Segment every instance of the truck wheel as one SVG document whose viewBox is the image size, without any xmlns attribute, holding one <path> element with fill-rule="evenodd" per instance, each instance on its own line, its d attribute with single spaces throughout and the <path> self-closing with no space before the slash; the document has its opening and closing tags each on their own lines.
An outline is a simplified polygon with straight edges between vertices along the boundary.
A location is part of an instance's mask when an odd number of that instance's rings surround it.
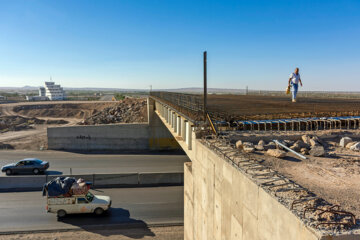
<svg viewBox="0 0 360 240">
<path fill-rule="evenodd" d="M 34 170 L 33 168 L 33 173 L 36 175 L 40 173 L 39 169 L 35 168 Z"/>
<path fill-rule="evenodd" d="M 62 218 L 66 216 L 66 212 L 63 210 L 58 210 L 57 214 L 58 218 Z"/>
<path fill-rule="evenodd" d="M 105 211 L 101 208 L 96 208 L 94 212 L 96 215 L 102 215 L 104 212 Z"/>
<path fill-rule="evenodd" d="M 11 175 L 12 174 L 12 170 L 11 169 L 7 169 L 6 171 L 6 175 Z"/>
</svg>

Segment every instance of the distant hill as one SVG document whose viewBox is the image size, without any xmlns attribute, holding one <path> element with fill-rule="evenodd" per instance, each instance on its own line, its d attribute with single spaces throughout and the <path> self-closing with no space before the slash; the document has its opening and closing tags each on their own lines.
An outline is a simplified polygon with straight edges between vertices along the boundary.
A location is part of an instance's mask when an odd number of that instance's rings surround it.
<svg viewBox="0 0 360 240">
<path fill-rule="evenodd" d="M 89 87 L 79 88 L 72 88 L 64 87 L 65 92 L 66 91 L 105 91 L 126 92 L 147 92 L 150 90 L 148 89 L 139 89 L 107 88 L 93 88 Z M 201 93 L 203 92 L 203 88 L 198 87 L 192 87 L 194 88 L 189 88 L 167 89 L 154 89 L 151 91 L 163 91 L 178 92 L 197 93 Z M 243 89 L 232 89 L 212 88 L 208 88 L 209 93 L 213 92 L 220 93 L 242 93 L 246 91 Z M 23 87 L 0 87 L 0 90 L 25 91 L 29 91 L 38 90 L 39 87 L 33 86 L 25 86 Z"/>
<path fill-rule="evenodd" d="M 105 92 L 124 92 L 122 93 L 131 92 L 149 92 L 149 89 L 136 89 L 114 88 L 94 88 L 90 87 L 78 88 L 70 88 L 64 87 L 64 91 L 82 91 Z M 245 94 L 247 90 L 243 89 L 239 89 L 217 88 L 208 88 L 208 93 L 227 94 Z M 191 93 L 195 93 L 199 94 L 203 93 L 203 88 L 199 87 L 191 87 L 189 88 L 185 88 L 163 89 L 152 89 L 152 91 L 163 91 L 176 92 Z M 22 87 L 0 87 L 0 91 L 18 92 L 22 92 L 37 91 L 39 87 L 33 86 L 26 86 Z M 333 94 L 337 93 L 342 94 L 359 94 L 359 91 L 306 91 L 313 93 L 331 93 Z M 281 93 L 284 91 L 274 90 L 260 90 L 248 89 L 248 93 L 260 93 L 258 92 L 265 93 Z M 306 93 L 305 91 L 301 91 L 302 94 Z"/>
<path fill-rule="evenodd" d="M 194 93 L 203 93 L 203 88 L 181 88 L 177 89 L 155 89 L 152 91 L 164 91 L 175 92 Z M 244 93 L 247 91 L 244 89 L 232 89 L 214 88 L 208 88 L 208 93 L 239 93 Z"/>
</svg>

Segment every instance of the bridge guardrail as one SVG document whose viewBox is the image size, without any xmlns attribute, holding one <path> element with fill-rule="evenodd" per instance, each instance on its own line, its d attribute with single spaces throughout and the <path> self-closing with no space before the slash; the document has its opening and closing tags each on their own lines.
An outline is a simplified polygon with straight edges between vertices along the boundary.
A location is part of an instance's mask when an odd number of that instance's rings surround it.
<svg viewBox="0 0 360 240">
<path fill-rule="evenodd" d="M 153 97 L 157 98 L 164 101 L 168 103 L 181 112 L 187 115 L 189 115 L 196 120 L 200 120 L 203 114 L 204 110 L 203 99 L 202 95 L 171 92 L 153 91 L 154 92 L 150 92 L 150 96 Z"/>
</svg>

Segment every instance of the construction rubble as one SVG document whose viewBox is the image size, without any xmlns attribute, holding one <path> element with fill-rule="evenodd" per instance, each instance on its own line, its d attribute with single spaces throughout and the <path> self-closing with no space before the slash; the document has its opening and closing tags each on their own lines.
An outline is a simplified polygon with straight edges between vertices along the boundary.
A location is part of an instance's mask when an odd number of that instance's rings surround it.
<svg viewBox="0 0 360 240">
<path fill-rule="evenodd" d="M 125 98 L 124 100 L 120 100 L 116 106 L 112 107 L 108 107 L 99 112 L 96 113 L 80 122 L 79 125 L 94 125 L 103 124 L 122 123 L 147 122 L 147 103 L 146 99 L 132 98 Z"/>
<path fill-rule="evenodd" d="M 291 140 L 280 140 L 279 142 L 296 152 L 297 152 L 303 155 L 309 155 L 315 157 L 322 157 L 330 155 L 326 151 L 328 144 L 315 135 L 303 135 L 301 138 L 295 141 Z M 253 153 L 257 151 L 260 152 L 264 152 L 268 155 L 273 157 L 280 158 L 286 157 L 286 150 L 276 144 L 272 141 L 268 142 L 261 140 L 257 143 L 249 142 L 239 140 L 235 142 L 235 147 L 246 153 Z M 355 152 L 360 152 L 360 141 L 355 141 L 349 137 L 342 137 L 338 144 L 339 147 L 348 149 Z"/>
</svg>

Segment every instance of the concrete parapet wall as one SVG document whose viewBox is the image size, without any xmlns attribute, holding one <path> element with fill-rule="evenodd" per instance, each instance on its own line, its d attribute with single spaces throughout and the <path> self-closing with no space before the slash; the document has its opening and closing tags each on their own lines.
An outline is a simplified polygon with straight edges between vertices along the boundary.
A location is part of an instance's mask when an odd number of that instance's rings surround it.
<svg viewBox="0 0 360 240">
<path fill-rule="evenodd" d="M 144 185 L 142 186 L 148 185 L 165 184 L 165 185 L 169 184 L 173 184 L 177 185 L 181 183 L 182 184 L 183 184 L 184 178 L 184 174 L 182 173 L 178 173 L 174 172 L 176 173 L 165 173 L 167 174 L 159 173 L 139 173 L 139 184 Z"/>
<path fill-rule="evenodd" d="M 183 173 L 179 172 L 174 172 L 172 173 L 136 173 L 114 174 L 92 174 L 76 175 L 72 175 L 69 177 L 82 178 L 86 181 L 92 182 L 94 187 L 100 188 L 123 187 L 135 187 L 154 186 L 158 186 L 183 185 Z M 49 181 L 57 177 L 65 177 L 68 175 L 45 175 L 43 176 L 18 176 L 0 177 L 0 191 L 20 191 L 41 190 L 44 184 Z"/>
<path fill-rule="evenodd" d="M 42 189 L 43 186 L 46 181 L 46 176 L 31 176 L 29 179 L 29 176 L 14 176 L 10 177 L 0 177 L 0 191 L 12 190 L 13 191 L 20 190 L 18 191 L 27 190 L 37 190 Z"/>
<path fill-rule="evenodd" d="M 137 185 L 139 184 L 138 177 L 139 174 L 135 173 L 128 173 L 124 174 L 95 174 L 94 177 L 94 183 L 97 187 L 112 186 L 132 186 Z"/>
</svg>

